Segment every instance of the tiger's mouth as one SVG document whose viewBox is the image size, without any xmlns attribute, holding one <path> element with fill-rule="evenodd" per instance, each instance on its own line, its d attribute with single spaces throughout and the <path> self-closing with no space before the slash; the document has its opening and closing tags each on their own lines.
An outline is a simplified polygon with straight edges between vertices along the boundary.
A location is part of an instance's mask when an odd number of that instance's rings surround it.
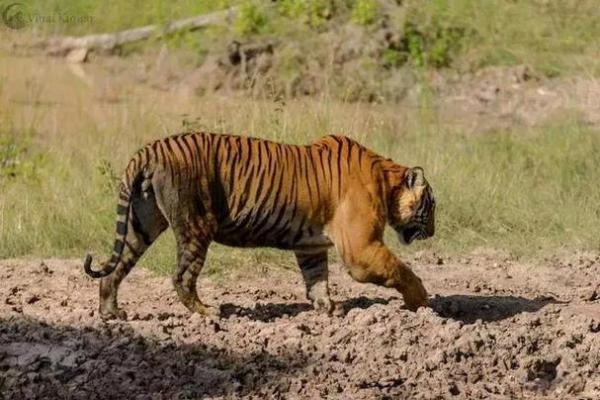
<svg viewBox="0 0 600 400">
<path fill-rule="evenodd" d="M 411 244 L 415 239 L 425 239 L 426 236 L 423 231 L 419 226 L 415 225 L 411 225 L 402 229 L 399 235 L 401 242 L 407 245 Z"/>
</svg>

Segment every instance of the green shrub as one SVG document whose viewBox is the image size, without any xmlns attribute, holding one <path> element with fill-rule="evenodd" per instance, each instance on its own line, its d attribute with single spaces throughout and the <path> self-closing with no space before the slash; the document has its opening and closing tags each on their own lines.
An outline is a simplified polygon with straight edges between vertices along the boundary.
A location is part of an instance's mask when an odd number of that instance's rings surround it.
<svg viewBox="0 0 600 400">
<path fill-rule="evenodd" d="M 353 6 L 352 11 L 351 17 L 352 21 L 360 25 L 368 25 L 373 23 L 376 19 L 378 15 L 379 11 L 379 6 L 376 0 L 356 0 Z"/>
<path fill-rule="evenodd" d="M 383 65 L 388 68 L 392 68 L 397 67 L 403 64 L 406 59 L 406 55 L 402 52 L 398 50 L 392 48 L 388 48 L 383 51 L 382 58 Z"/>
<path fill-rule="evenodd" d="M 434 18 L 427 23 L 419 26 L 417 23 L 409 22 L 405 25 L 404 30 L 405 45 L 411 60 L 419 67 L 432 67 L 436 68 L 449 67 L 454 57 L 456 57 L 461 48 L 463 41 L 467 37 L 465 29 L 461 27 L 449 26 L 442 22 Z"/>
<path fill-rule="evenodd" d="M 240 5 L 234 27 L 236 33 L 241 36 L 246 36 L 265 33 L 268 31 L 269 23 L 269 18 L 267 14 L 267 11 L 263 3 L 251 0 L 247 0 Z"/>
<path fill-rule="evenodd" d="M 331 0 L 313 0 L 309 1 L 301 0 L 282 0 L 278 2 L 278 10 L 281 15 L 290 18 L 299 20 L 303 23 L 315 28 L 319 28 L 323 26 L 328 19 L 332 16 L 333 6 Z"/>
</svg>

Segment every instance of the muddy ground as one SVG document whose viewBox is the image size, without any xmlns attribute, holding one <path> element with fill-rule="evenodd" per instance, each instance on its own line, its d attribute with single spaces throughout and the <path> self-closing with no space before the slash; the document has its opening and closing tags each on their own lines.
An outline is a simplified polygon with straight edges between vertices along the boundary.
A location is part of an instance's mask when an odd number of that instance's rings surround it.
<svg viewBox="0 0 600 400">
<path fill-rule="evenodd" d="M 127 322 L 102 322 L 97 313 L 97 283 L 84 276 L 78 261 L 53 260 L 37 261 L 1 260 L 0 266 L 0 399 L 115 399 L 327 398 L 336 399 L 459 398 L 499 399 L 503 398 L 600 399 L 600 256 L 596 254 L 568 254 L 531 262 L 521 262 L 488 251 L 444 260 L 430 254 L 420 254 L 409 260 L 432 294 L 432 307 L 414 313 L 404 309 L 401 297 L 392 290 L 353 282 L 338 265 L 331 266 L 331 287 L 334 300 L 342 303 L 344 316 L 329 317 L 310 311 L 298 272 L 273 270 L 261 275 L 228 280 L 220 285 L 204 279 L 200 286 L 204 301 L 221 307 L 220 320 L 189 315 L 176 298 L 168 277 L 158 277 L 139 267 L 122 286 L 121 301 L 129 316 Z"/>
</svg>

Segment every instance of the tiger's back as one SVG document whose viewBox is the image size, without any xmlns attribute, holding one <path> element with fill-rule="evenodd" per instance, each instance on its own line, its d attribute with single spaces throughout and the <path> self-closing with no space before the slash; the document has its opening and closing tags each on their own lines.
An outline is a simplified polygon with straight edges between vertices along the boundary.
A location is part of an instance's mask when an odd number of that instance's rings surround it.
<svg viewBox="0 0 600 400">
<path fill-rule="evenodd" d="M 215 220 L 214 240 L 227 245 L 247 247 L 266 246 L 289 249 L 332 245 L 323 232 L 344 192 L 354 183 L 360 184 L 362 175 L 371 171 L 372 164 L 363 164 L 363 160 L 371 158 L 375 155 L 352 140 L 344 137 L 328 136 L 309 146 L 291 145 L 248 137 L 199 133 L 191 133 L 162 139 L 147 146 L 156 156 L 148 168 L 154 171 L 146 177 L 154 177 L 159 170 L 163 174 L 152 183 L 152 187 L 163 186 L 177 192 L 177 203 L 188 203 L 194 206 L 198 213 L 210 212 Z M 145 162 L 145 149 L 138 153 L 141 163 Z"/>
</svg>

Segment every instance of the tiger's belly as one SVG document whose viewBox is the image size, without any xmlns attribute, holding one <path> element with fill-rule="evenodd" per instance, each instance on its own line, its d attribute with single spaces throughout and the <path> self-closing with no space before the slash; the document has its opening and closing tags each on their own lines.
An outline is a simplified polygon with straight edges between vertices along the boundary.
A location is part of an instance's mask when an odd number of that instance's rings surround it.
<svg viewBox="0 0 600 400">
<path fill-rule="evenodd" d="M 229 246 L 238 247 L 269 247 L 287 250 L 309 250 L 326 249 L 334 245 L 331 241 L 324 233 L 319 230 L 313 229 L 307 229 L 300 231 L 279 232 L 275 230 L 264 232 L 258 234 L 252 230 L 252 227 L 239 227 L 236 229 L 230 229 L 224 230 L 219 228 L 214 236 L 214 240 L 218 243 Z"/>
</svg>

